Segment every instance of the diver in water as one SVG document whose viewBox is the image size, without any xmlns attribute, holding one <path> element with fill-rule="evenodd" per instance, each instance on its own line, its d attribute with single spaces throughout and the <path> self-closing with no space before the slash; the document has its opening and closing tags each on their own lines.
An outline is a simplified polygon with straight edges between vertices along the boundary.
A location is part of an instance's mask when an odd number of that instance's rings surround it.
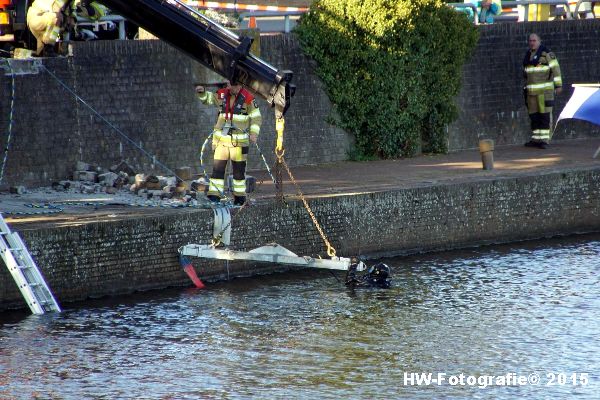
<svg viewBox="0 0 600 400">
<path fill-rule="evenodd" d="M 358 265 L 363 262 L 353 262 L 350 266 L 347 273 L 345 284 L 349 287 L 364 287 L 385 288 L 389 288 L 391 285 L 391 271 L 388 265 L 383 263 L 379 263 L 373 266 L 369 267 L 367 271 L 362 275 L 357 275 Z"/>
</svg>

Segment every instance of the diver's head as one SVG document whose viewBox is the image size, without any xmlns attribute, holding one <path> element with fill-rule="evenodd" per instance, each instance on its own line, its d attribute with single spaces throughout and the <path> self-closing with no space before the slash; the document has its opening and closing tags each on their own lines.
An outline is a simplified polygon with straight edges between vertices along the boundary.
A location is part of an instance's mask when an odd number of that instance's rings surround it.
<svg viewBox="0 0 600 400">
<path fill-rule="evenodd" d="M 383 263 L 379 263 L 370 267 L 367 273 L 370 283 L 376 285 L 384 287 L 389 287 L 390 283 L 389 276 L 390 278 L 390 270 L 389 266 Z"/>
</svg>

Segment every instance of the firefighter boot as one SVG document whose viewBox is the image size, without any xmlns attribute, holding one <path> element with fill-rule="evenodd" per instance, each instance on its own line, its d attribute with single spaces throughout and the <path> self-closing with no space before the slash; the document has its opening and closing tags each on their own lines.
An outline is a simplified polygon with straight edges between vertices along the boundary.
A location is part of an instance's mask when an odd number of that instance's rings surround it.
<svg viewBox="0 0 600 400">
<path fill-rule="evenodd" d="M 43 57 L 56 57 L 57 55 L 56 51 L 55 50 L 54 45 L 46 44 L 45 44 L 42 50 L 41 55 Z"/>
</svg>

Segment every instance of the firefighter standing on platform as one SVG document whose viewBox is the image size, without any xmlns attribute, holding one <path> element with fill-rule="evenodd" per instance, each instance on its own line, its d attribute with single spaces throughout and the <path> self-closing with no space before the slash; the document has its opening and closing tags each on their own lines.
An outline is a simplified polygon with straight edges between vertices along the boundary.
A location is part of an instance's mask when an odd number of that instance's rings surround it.
<svg viewBox="0 0 600 400">
<path fill-rule="evenodd" d="M 216 202 L 220 201 L 225 189 L 225 171 L 229 160 L 231 160 L 233 172 L 233 184 L 234 204 L 243 205 L 246 200 L 246 194 L 245 171 L 250 141 L 255 143 L 259 134 L 262 120 L 261 114 L 253 95 L 239 85 L 232 85 L 228 83 L 227 87 L 219 90 L 215 93 L 206 91 L 204 86 L 196 86 L 196 91 L 200 100 L 205 104 L 217 106 L 219 110 L 218 118 L 213 130 L 212 145 L 214 152 L 213 168 L 207 195 L 210 200 Z"/>
<path fill-rule="evenodd" d="M 558 61 L 555 55 L 547 48 L 541 44 L 541 38 L 535 32 L 529 36 L 529 49 L 526 54 L 523 62 L 526 85 L 524 89 L 528 111 L 531 122 L 531 127 L 532 133 L 531 140 L 524 145 L 530 147 L 547 148 L 551 137 L 551 130 L 552 108 L 554 104 L 554 93 L 560 94 L 562 90 L 562 81 L 560 69 Z"/>
</svg>

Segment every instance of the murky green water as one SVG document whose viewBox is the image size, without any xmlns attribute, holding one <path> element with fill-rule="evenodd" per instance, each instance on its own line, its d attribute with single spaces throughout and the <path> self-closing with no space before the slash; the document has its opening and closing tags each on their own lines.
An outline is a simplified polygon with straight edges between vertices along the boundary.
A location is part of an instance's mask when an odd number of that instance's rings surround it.
<svg viewBox="0 0 600 400">
<path fill-rule="evenodd" d="M 396 399 L 464 398 L 499 399 L 600 399 L 600 234 L 416 257 L 386 260 L 394 272 L 394 286 L 388 290 L 347 290 L 329 272 L 300 272 L 237 280 L 211 286 L 208 290 L 176 289 L 70 305 L 59 315 L 32 316 L 21 313 L 0 313 L 0 399 Z M 482 387 L 467 384 L 483 380 L 482 375 L 502 376 L 511 385 Z M 417 385 L 417 377 L 410 373 L 446 374 L 443 382 Z M 534 379 L 534 372 L 540 376 L 539 385 L 515 385 L 518 376 Z"/>
</svg>

